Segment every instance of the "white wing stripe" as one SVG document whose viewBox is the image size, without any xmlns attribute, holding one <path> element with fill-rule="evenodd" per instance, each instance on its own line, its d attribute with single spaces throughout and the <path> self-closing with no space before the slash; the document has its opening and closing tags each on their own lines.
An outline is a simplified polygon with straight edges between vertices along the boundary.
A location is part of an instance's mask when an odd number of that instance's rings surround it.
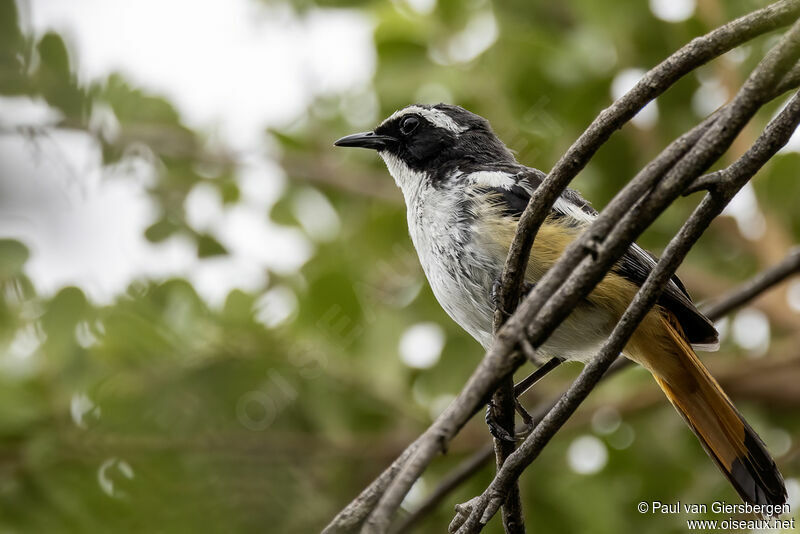
<svg viewBox="0 0 800 534">
<path fill-rule="evenodd" d="M 478 171 L 468 175 L 468 178 L 475 184 L 490 187 L 497 187 L 509 190 L 516 182 L 510 173 L 499 171 Z"/>
</svg>

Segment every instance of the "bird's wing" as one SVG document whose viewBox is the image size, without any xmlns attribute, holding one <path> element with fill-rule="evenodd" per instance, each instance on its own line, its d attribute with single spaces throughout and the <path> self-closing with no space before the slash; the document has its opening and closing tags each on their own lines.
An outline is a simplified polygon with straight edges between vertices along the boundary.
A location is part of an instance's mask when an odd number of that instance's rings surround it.
<svg viewBox="0 0 800 534">
<path fill-rule="evenodd" d="M 491 190 L 507 215 L 519 218 L 527 205 L 531 194 L 542 182 L 547 175 L 539 170 L 520 166 L 516 169 L 487 169 L 471 173 L 477 186 Z M 677 276 L 672 276 L 658 302 L 676 317 L 688 339 L 699 350 L 716 350 L 719 344 L 717 332 L 712 322 L 695 307 L 684 285 Z M 656 264 L 657 259 L 634 242 L 614 267 L 612 271 L 640 287 Z M 553 206 L 553 216 L 558 217 L 566 217 L 577 225 L 589 225 L 598 214 L 576 190 L 566 189 Z"/>
</svg>

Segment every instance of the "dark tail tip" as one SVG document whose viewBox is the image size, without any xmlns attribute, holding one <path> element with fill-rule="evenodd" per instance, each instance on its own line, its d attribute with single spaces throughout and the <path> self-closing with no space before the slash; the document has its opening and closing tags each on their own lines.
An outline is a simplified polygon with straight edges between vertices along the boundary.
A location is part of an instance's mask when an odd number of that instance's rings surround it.
<svg viewBox="0 0 800 534">
<path fill-rule="evenodd" d="M 787 494 L 782 476 L 775 463 L 760 438 L 750 426 L 742 419 L 745 430 L 744 444 L 747 452 L 746 456 L 737 457 L 732 464 L 729 476 L 730 480 L 737 492 L 743 500 L 751 504 L 780 506 L 786 503 Z"/>
</svg>

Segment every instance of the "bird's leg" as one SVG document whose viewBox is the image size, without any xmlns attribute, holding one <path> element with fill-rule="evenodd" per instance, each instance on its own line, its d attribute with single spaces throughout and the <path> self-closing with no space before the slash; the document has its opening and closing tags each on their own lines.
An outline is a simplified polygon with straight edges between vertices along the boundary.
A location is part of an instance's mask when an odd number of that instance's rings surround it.
<svg viewBox="0 0 800 534">
<path fill-rule="evenodd" d="M 534 428 L 536 423 L 533 418 L 522 405 L 516 397 L 514 401 L 516 411 L 520 416 L 522 420 L 522 429 L 517 432 L 515 428 L 515 437 L 519 439 L 527 437 Z"/>
<path fill-rule="evenodd" d="M 564 360 L 559 357 L 554 357 L 543 364 L 514 386 L 514 395 L 517 399 L 551 371 L 560 365 Z"/>
<path fill-rule="evenodd" d="M 514 395 L 515 409 L 522 419 L 525 428 L 519 434 L 512 435 L 497 422 L 493 412 L 494 406 L 493 402 L 489 401 L 486 412 L 485 420 L 490 432 L 495 438 L 507 441 L 515 441 L 520 438 L 526 436 L 532 430 L 535 425 L 535 421 L 517 399 L 551 371 L 560 365 L 564 360 L 558 357 L 553 357 L 542 365 L 529 375 L 514 386 Z"/>
<path fill-rule="evenodd" d="M 525 437 L 532 431 L 535 426 L 535 422 L 532 417 L 519 402 L 519 397 L 527 391 L 550 372 L 561 364 L 564 360 L 559 357 L 553 357 L 538 368 L 514 386 L 514 396 L 516 409 L 523 421 L 524 428 L 520 434 Z"/>
<path fill-rule="evenodd" d="M 512 442 L 518 439 L 498 423 L 494 414 L 495 404 L 490 400 L 486 407 L 485 420 L 491 434 L 498 439 Z M 503 314 L 504 320 L 511 316 L 511 313 L 504 308 L 500 301 L 500 293 L 502 282 L 500 275 L 494 281 L 491 288 L 490 295 L 493 306 Z M 515 409 L 522 419 L 525 426 L 525 435 L 533 428 L 533 419 L 522 406 L 517 399 L 520 393 L 517 393 L 519 385 L 515 385 L 514 398 Z M 523 282 L 520 298 L 532 290 L 535 284 L 527 282 Z M 540 375 L 523 390 L 524 392 L 543 376 L 546 372 Z M 534 375 L 530 375 L 523 382 L 527 381 Z"/>
</svg>

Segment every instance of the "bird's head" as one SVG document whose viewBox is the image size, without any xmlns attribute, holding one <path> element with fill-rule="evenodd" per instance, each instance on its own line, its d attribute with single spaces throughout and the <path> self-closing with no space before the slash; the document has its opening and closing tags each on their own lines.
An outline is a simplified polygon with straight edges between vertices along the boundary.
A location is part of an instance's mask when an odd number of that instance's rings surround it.
<svg viewBox="0 0 800 534">
<path fill-rule="evenodd" d="M 373 131 L 350 135 L 335 141 L 335 146 L 368 148 L 376 150 L 386 162 L 391 174 L 405 192 L 412 181 L 425 179 L 430 180 L 437 176 L 443 176 L 460 167 L 485 163 L 513 163 L 515 158 L 494 133 L 486 119 L 455 105 L 439 104 L 433 106 L 423 105 L 411 105 L 396 112 L 386 119 Z"/>
</svg>

